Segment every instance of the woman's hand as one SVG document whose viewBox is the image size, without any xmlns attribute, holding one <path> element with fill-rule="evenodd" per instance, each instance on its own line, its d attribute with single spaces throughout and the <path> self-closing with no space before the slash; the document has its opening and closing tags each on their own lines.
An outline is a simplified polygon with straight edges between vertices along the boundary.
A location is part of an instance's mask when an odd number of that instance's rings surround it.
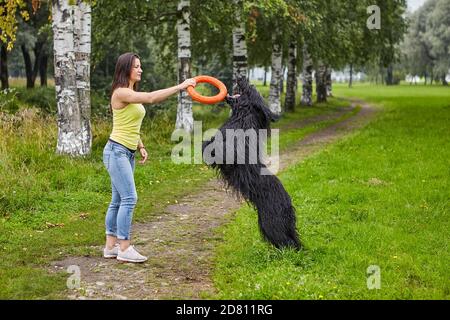
<svg viewBox="0 0 450 320">
<path fill-rule="evenodd" d="M 231 106 L 237 101 L 234 101 L 240 97 L 240 95 L 238 94 L 234 94 L 236 95 L 230 96 L 228 93 L 226 97 L 225 96 L 225 101 Z"/>
<path fill-rule="evenodd" d="M 145 148 L 143 148 L 143 147 L 139 149 L 140 154 L 142 158 L 143 159 L 139 161 L 140 164 L 144 164 L 146 161 L 148 157 L 148 154 Z"/>
<path fill-rule="evenodd" d="M 187 88 L 188 86 L 192 86 L 195 87 L 196 85 L 196 80 L 193 78 L 188 78 L 190 79 L 186 79 L 183 83 L 182 82 L 179 86 L 180 89 L 183 90 Z"/>
</svg>

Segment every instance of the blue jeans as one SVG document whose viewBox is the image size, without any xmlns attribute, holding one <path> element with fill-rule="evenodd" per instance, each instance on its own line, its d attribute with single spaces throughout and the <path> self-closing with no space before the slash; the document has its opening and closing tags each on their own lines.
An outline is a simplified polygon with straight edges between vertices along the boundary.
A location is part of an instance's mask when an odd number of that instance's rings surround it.
<svg viewBox="0 0 450 320">
<path fill-rule="evenodd" d="M 137 195 L 134 178 L 135 158 L 135 154 L 125 147 L 109 140 L 103 150 L 103 162 L 111 178 L 112 192 L 112 199 L 107 211 L 105 222 L 106 232 L 107 235 L 114 236 L 121 240 L 130 240 L 131 224 L 133 213 L 137 200 Z"/>
</svg>

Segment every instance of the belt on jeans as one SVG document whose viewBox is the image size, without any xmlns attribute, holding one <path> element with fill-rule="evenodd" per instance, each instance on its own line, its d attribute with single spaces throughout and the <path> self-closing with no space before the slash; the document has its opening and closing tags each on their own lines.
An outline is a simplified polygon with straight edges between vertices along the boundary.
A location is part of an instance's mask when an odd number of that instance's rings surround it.
<svg viewBox="0 0 450 320">
<path fill-rule="evenodd" d="M 122 146 L 128 150 L 133 153 L 135 153 L 136 150 L 134 150 L 130 149 L 122 144 L 115 141 L 109 138 L 108 140 L 114 143 L 118 144 Z"/>
</svg>

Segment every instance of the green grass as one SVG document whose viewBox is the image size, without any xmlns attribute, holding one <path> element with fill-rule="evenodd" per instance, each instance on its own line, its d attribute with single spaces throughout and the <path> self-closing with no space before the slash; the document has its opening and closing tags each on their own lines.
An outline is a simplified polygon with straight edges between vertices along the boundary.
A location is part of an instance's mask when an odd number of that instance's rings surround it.
<svg viewBox="0 0 450 320">
<path fill-rule="evenodd" d="M 290 168 L 279 176 L 289 193 L 297 210 L 299 231 L 306 249 L 300 252 L 275 250 L 263 242 L 258 232 L 256 211 L 246 206 L 239 210 L 234 221 L 221 229 L 226 241 L 217 248 L 214 281 L 219 293 L 213 298 L 226 299 L 450 299 L 450 284 L 448 274 L 449 259 L 450 167 L 450 89 L 442 87 L 397 86 L 393 87 L 356 85 L 352 90 L 343 85 L 334 85 L 334 94 L 338 96 L 359 97 L 381 106 L 382 110 L 377 119 L 358 133 L 315 154 L 301 164 Z M 380 268 L 381 289 L 367 289 L 367 268 L 373 264 Z"/>
<path fill-rule="evenodd" d="M 42 114 L 35 109 L 28 109 L 28 102 L 14 115 L 1 114 L 0 123 L 0 299 L 38 299 L 61 298 L 61 294 L 66 288 L 67 273 L 52 274 L 47 271 L 51 262 L 72 255 L 99 255 L 97 246 L 102 246 L 104 239 L 104 215 L 110 200 L 110 180 L 102 162 L 102 151 L 111 130 L 111 119 L 100 117 L 93 119 L 93 153 L 84 159 L 73 159 L 55 154 L 57 131 L 55 116 Z M 144 166 L 137 164 L 135 178 L 139 200 L 134 215 L 134 221 L 144 221 L 150 219 L 169 203 L 173 203 L 184 195 L 195 191 L 207 180 L 213 177 L 214 173 L 203 165 L 174 165 L 170 158 L 171 150 L 174 145 L 170 140 L 175 117 L 174 106 L 170 102 L 166 105 L 168 112 L 158 112 L 154 119 L 145 118 L 142 128 L 142 137 L 150 154 L 149 162 Z M 276 126 L 281 126 L 313 116 L 333 112 L 344 103 L 332 99 L 328 105 L 319 105 L 314 108 L 298 108 L 296 112 L 285 116 Z M 203 130 L 219 126 L 228 116 L 228 109 L 216 108 L 213 113 L 210 106 L 194 105 L 195 120 L 203 120 Z M 285 132 L 287 137 L 281 136 L 281 145 L 286 146 L 297 138 L 330 122 Z M 29 96 L 35 96 L 33 92 L 24 92 Z M 266 95 L 267 88 L 259 88 Z"/>
</svg>

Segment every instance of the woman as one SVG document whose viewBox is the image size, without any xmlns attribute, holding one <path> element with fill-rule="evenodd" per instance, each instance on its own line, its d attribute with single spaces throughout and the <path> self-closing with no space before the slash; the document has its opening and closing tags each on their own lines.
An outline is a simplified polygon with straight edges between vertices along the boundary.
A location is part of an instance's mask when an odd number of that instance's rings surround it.
<svg viewBox="0 0 450 320">
<path fill-rule="evenodd" d="M 113 116 L 113 129 L 103 153 L 103 161 L 109 173 L 112 184 L 112 199 L 107 211 L 105 222 L 106 230 L 106 244 L 103 254 L 105 258 L 116 258 L 121 261 L 130 262 L 145 262 L 147 258 L 137 252 L 134 246 L 130 245 L 130 236 L 133 211 L 137 201 L 137 196 L 133 174 L 135 165 L 135 151 L 138 150 L 142 158 L 139 163 L 144 164 L 148 158 L 148 154 L 140 137 L 140 127 L 145 114 L 145 109 L 141 103 L 147 103 L 151 104 L 160 102 L 188 87 L 197 85 L 194 79 L 188 79 L 176 86 L 152 92 L 137 92 L 137 84 L 141 79 L 142 70 L 139 56 L 133 53 L 125 53 L 119 57 L 116 64 L 114 78 L 112 86 L 111 105 Z"/>
</svg>

